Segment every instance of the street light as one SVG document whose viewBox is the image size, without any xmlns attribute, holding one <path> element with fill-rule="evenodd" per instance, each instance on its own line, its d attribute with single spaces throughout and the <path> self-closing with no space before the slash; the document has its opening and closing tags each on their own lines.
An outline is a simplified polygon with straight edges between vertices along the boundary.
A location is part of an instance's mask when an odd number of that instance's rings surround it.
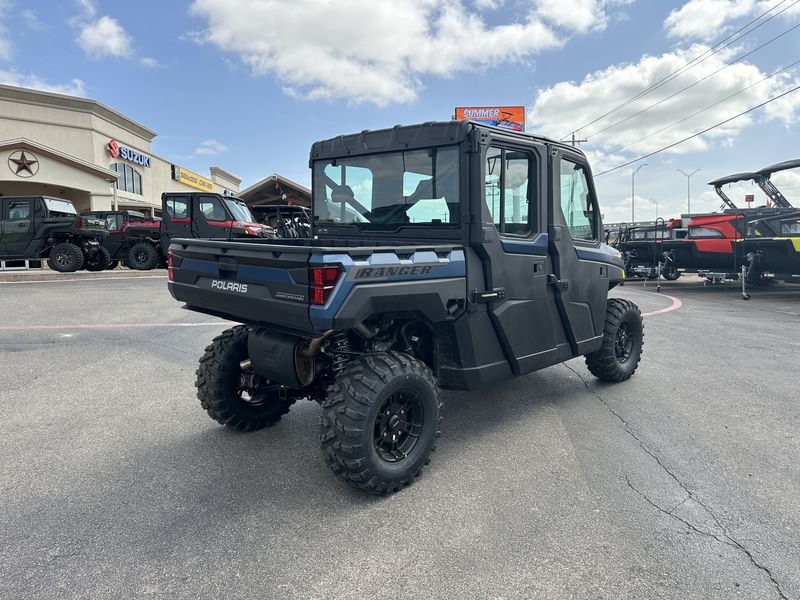
<svg viewBox="0 0 800 600">
<path fill-rule="evenodd" d="M 635 221 L 635 176 L 642 167 L 647 166 L 647 163 L 644 163 L 632 171 L 631 177 L 632 201 L 632 214 L 631 223 L 633 224 Z"/>
<path fill-rule="evenodd" d="M 690 181 L 692 176 L 702 169 L 696 169 L 691 173 L 687 173 L 680 169 L 676 171 L 687 177 L 687 212 L 691 215 L 691 204 L 690 185 Z"/>
</svg>

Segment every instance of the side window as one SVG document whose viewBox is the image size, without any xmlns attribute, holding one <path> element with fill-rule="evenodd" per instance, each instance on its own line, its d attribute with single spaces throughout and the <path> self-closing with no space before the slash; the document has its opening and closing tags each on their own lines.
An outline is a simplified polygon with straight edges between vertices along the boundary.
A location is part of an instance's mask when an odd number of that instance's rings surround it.
<svg viewBox="0 0 800 600">
<path fill-rule="evenodd" d="M 106 229 L 112 232 L 119 231 L 121 227 L 120 223 L 121 219 L 121 215 L 112 215 L 105 218 L 106 225 Z"/>
<path fill-rule="evenodd" d="M 562 212 L 572 238 L 576 240 L 593 241 L 597 240 L 595 209 L 595 204 L 591 196 L 585 167 L 566 159 L 562 159 L 560 168 L 561 202 Z"/>
<path fill-rule="evenodd" d="M 169 198 L 166 202 L 166 214 L 167 218 L 177 218 L 182 219 L 188 217 L 188 198 L 184 197 L 177 197 L 173 198 Z"/>
<path fill-rule="evenodd" d="M 205 217 L 207 221 L 226 221 L 226 212 L 221 202 L 218 198 L 211 196 L 201 196 L 198 202 L 200 211 Z"/>
<path fill-rule="evenodd" d="M 10 200 L 8 207 L 8 220 L 27 220 L 31 218 L 31 204 L 30 200 L 18 201 L 20 200 Z"/>
<path fill-rule="evenodd" d="M 531 169 L 531 159 L 528 154 L 511 150 L 491 147 L 487 150 L 484 176 L 485 200 L 495 226 L 501 234 L 516 235 L 527 235 L 531 230 L 530 215 L 531 211 L 530 190 L 534 189 L 528 180 Z"/>
<path fill-rule="evenodd" d="M 326 184 L 326 205 L 329 212 L 322 219 L 343 222 L 366 222 L 367 220 L 359 211 L 360 209 L 371 210 L 373 193 L 373 173 L 367 168 L 342 164 L 337 165 L 327 164 L 324 170 L 324 175 L 336 185 L 341 187 L 335 189 Z"/>
<path fill-rule="evenodd" d="M 719 231 L 719 230 L 707 227 L 689 227 L 689 236 L 692 238 L 723 238 L 724 236 L 723 232 Z"/>
</svg>

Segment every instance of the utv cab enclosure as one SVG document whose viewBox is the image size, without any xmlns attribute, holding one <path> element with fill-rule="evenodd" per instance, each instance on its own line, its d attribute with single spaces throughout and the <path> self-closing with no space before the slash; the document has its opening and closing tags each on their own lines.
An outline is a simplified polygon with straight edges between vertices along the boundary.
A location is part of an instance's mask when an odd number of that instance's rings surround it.
<svg viewBox="0 0 800 600">
<path fill-rule="evenodd" d="M 590 371 L 604 380 L 623 381 L 633 374 L 641 356 L 643 329 L 639 310 L 629 301 L 608 298 L 609 289 L 624 279 L 621 254 L 599 241 L 602 228 L 590 167 L 581 151 L 547 139 L 467 122 L 451 121 L 364 132 L 314 143 L 310 156 L 313 184 L 313 239 L 227 241 L 175 239 L 170 249 L 169 290 L 190 309 L 242 323 L 217 337 L 201 359 L 196 384 L 202 407 L 217 421 L 244 431 L 272 426 L 298 398 L 310 398 L 322 404 L 321 441 L 324 457 L 335 474 L 354 486 L 376 494 L 391 493 L 410 483 L 427 463 L 438 435 L 441 404 L 439 388 L 473 390 L 585 354 Z"/>
<path fill-rule="evenodd" d="M 73 272 L 85 267 L 91 269 L 99 266 L 101 271 L 107 265 L 108 259 L 100 243 L 107 234 L 102 221 L 78 216 L 73 204 L 67 200 L 40 196 L 0 197 L 0 260 L 48 258 L 50 269 L 62 272 Z"/>
<path fill-rule="evenodd" d="M 129 268 L 139 270 L 150 270 L 159 266 L 166 267 L 166 253 L 173 237 L 188 237 L 232 239 L 275 235 L 272 229 L 256 222 L 246 205 L 238 199 L 210 193 L 169 192 L 162 194 L 162 218 L 148 217 L 135 211 L 95 211 L 87 213 L 103 219 L 107 225 L 109 236 L 104 245 L 113 261 L 123 261 Z"/>
</svg>

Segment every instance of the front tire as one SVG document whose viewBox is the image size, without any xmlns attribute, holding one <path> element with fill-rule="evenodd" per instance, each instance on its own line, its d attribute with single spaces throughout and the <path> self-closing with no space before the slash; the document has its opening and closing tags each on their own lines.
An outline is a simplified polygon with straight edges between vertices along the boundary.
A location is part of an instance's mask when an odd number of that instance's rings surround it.
<svg viewBox="0 0 800 600">
<path fill-rule="evenodd" d="M 218 335 L 206 349 L 196 372 L 197 396 L 208 415 L 219 423 L 240 431 L 253 431 L 271 426 L 278 422 L 298 397 L 297 392 L 269 382 L 253 374 L 251 370 L 243 371 L 239 364 L 247 358 L 247 341 L 249 333 L 246 326 L 236 326 Z"/>
<path fill-rule="evenodd" d="M 159 258 L 156 248 L 151 244 L 147 242 L 139 242 L 130 247 L 127 264 L 129 267 L 138 270 L 149 270 L 153 269 L 157 266 Z"/>
<path fill-rule="evenodd" d="M 324 458 L 334 474 L 355 488 L 377 495 L 386 495 L 396 492 L 417 478 L 434 450 L 439 431 L 441 402 L 438 386 L 430 369 L 422 362 L 408 355 L 396 352 L 386 352 L 362 356 L 351 361 L 328 390 L 327 399 L 323 402 L 324 414 L 321 420 L 320 440 Z"/>
<path fill-rule="evenodd" d="M 602 345 L 600 349 L 592 353 L 586 355 L 586 363 L 589 370 L 594 376 L 602 380 L 612 382 L 621 382 L 630 378 L 636 370 L 640 361 L 643 347 L 644 330 L 641 314 L 637 306 L 633 302 L 617 298 L 607 300 L 607 307 Z"/>
<path fill-rule="evenodd" d="M 111 263 L 110 255 L 107 249 L 101 246 L 97 251 L 90 254 L 86 257 L 84 265 L 87 271 L 98 272 L 108 269 L 108 265 Z"/>
<path fill-rule="evenodd" d="M 53 246 L 49 254 L 48 265 L 52 270 L 63 273 L 74 272 L 82 268 L 84 263 L 84 256 L 81 248 L 74 244 L 69 242 L 62 242 Z"/>
</svg>

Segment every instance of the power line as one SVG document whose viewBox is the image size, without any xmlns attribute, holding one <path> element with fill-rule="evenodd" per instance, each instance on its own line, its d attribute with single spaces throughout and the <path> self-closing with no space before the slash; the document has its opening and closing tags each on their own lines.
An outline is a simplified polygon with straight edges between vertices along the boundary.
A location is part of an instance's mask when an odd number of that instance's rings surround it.
<svg viewBox="0 0 800 600">
<path fill-rule="evenodd" d="M 779 12 L 760 23 L 737 38 L 726 44 L 726 42 L 789 0 L 781 0 L 770 8 L 759 15 L 740 28 L 718 42 L 713 46 L 672 72 L 619 105 L 574 130 L 576 132 L 581 130 L 601 120 L 635 101 L 679 76 L 685 70 L 689 70 L 740 39 L 759 28 L 795 5 L 800 1 L 796 0 Z M 561 139 L 566 138 L 569 134 Z"/>
<path fill-rule="evenodd" d="M 590 138 L 624 123 L 660 105 L 678 95 L 710 78 L 731 66 L 736 64 L 761 49 L 800 27 L 800 22 L 780 34 L 772 38 L 750 51 L 740 56 L 735 60 L 729 63 L 724 64 L 722 67 L 681 89 L 650 105 L 630 115 L 587 136 Z"/>
<path fill-rule="evenodd" d="M 659 149 L 631 160 L 595 175 L 595 178 L 625 167 L 679 145 L 694 138 L 702 135 L 714 129 L 765 106 L 800 89 L 800 84 L 753 107 L 727 119 L 689 136 Z"/>
<path fill-rule="evenodd" d="M 794 62 L 776 71 L 754 83 L 694 113 L 646 135 L 626 145 L 616 149 L 599 157 L 601 159 L 629 148 L 634 145 L 649 138 L 686 121 L 729 100 L 734 97 L 754 87 L 799 64 L 800 60 Z"/>
</svg>

